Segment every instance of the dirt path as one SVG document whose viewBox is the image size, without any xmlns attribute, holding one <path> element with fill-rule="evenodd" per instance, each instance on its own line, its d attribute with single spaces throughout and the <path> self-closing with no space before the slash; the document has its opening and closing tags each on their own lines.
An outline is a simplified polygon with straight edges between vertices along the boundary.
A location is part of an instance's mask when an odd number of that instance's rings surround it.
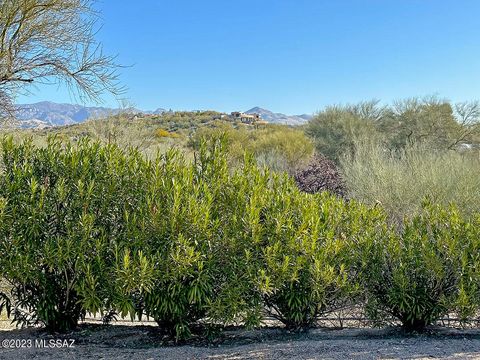
<svg viewBox="0 0 480 360">
<path fill-rule="evenodd" d="M 0 360 L 38 359 L 113 359 L 117 360 L 152 359 L 339 359 L 480 359 L 480 330 L 436 329 L 429 335 L 404 336 L 398 330 L 360 329 L 330 330 L 317 329 L 305 334 L 289 334 L 277 329 L 267 329 L 251 331 L 236 329 L 226 331 L 222 339 L 217 345 L 209 346 L 195 343 L 181 346 L 169 346 L 161 343 L 161 336 L 156 328 L 148 326 L 114 326 L 82 325 L 81 330 L 59 338 L 35 329 L 7 331 L 0 331 L 0 340 L 20 340 L 18 346 L 24 341 L 25 348 L 0 348 Z M 73 348 L 69 347 L 70 339 L 74 340 Z M 50 347 L 52 342 L 56 344 L 54 348 Z M 42 344 L 47 347 L 38 348 Z"/>
</svg>

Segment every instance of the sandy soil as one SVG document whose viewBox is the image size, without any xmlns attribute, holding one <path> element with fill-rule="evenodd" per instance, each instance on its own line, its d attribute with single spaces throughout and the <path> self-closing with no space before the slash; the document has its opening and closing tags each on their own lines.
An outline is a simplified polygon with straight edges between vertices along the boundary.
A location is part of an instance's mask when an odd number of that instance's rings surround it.
<svg viewBox="0 0 480 360">
<path fill-rule="evenodd" d="M 195 340 L 185 345 L 174 345 L 163 338 L 157 327 L 148 326 L 106 326 L 90 324 L 83 324 L 78 331 L 65 335 L 49 335 L 38 329 L 0 331 L 0 344 L 5 340 L 19 340 L 18 345 L 23 341 L 24 348 L 0 348 L 0 359 L 130 359 L 301 359 L 480 359 L 480 330 L 461 330 L 440 328 L 432 329 L 427 335 L 411 335 L 407 336 L 397 329 L 353 329 L 335 330 L 317 329 L 301 334 L 295 334 L 272 328 L 250 331 L 239 329 L 228 329 L 215 344 L 208 345 Z M 46 347 L 39 349 L 39 339 Z M 70 339 L 74 340 L 73 347 L 67 347 L 72 343 Z M 52 340 L 56 347 L 49 347 Z"/>
</svg>

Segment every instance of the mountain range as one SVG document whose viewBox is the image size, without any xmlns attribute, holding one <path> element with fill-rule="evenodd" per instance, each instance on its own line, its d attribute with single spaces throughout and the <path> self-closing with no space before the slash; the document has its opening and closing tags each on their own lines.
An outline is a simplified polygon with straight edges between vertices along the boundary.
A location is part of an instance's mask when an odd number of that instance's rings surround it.
<svg viewBox="0 0 480 360">
<path fill-rule="evenodd" d="M 275 113 L 269 110 L 264 109 L 259 107 L 255 107 L 245 112 L 248 114 L 258 113 L 263 119 L 271 123 L 290 125 L 300 125 L 305 123 L 313 117 L 307 114 L 297 115 L 287 115 L 280 113 Z"/>
<path fill-rule="evenodd" d="M 20 127 L 25 128 L 43 128 L 55 126 L 64 126 L 83 122 L 88 119 L 104 117 L 118 113 L 121 110 L 104 107 L 92 107 L 70 104 L 60 104 L 47 101 L 30 104 L 25 104 L 17 105 L 16 117 L 20 122 Z M 245 112 L 248 113 L 257 113 L 261 115 L 263 119 L 271 123 L 294 125 L 298 125 L 304 123 L 310 119 L 311 115 L 295 115 L 291 116 L 270 111 L 259 107 L 255 107 Z M 153 111 L 147 111 L 131 108 L 126 111 L 133 113 L 156 114 L 161 114 L 167 110 L 160 108 Z"/>
</svg>

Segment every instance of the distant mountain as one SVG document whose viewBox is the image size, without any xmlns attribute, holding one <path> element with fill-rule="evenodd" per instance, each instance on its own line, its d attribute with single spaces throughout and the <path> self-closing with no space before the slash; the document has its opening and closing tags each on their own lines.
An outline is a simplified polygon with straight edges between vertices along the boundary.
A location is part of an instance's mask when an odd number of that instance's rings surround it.
<svg viewBox="0 0 480 360">
<path fill-rule="evenodd" d="M 154 113 L 152 114 L 162 114 L 166 112 L 167 112 L 167 110 L 163 108 L 158 108 L 152 112 Z"/>
<path fill-rule="evenodd" d="M 307 122 L 313 118 L 313 115 L 307 114 L 303 114 L 301 115 L 297 115 L 297 117 L 301 118 L 306 121 L 307 121 Z"/>
<path fill-rule="evenodd" d="M 291 125 L 300 125 L 305 123 L 313 117 L 307 114 L 299 115 L 287 115 L 280 113 L 275 113 L 269 110 L 264 109 L 259 107 L 255 107 L 245 112 L 245 113 L 250 114 L 256 113 L 260 115 L 265 120 L 271 123 Z"/>
<path fill-rule="evenodd" d="M 46 101 L 37 103 L 17 105 L 16 117 L 20 122 L 20 126 L 24 128 L 40 128 L 69 125 L 86 121 L 87 119 L 104 117 L 116 114 L 120 111 L 126 111 L 132 113 L 161 114 L 167 110 L 159 108 L 154 111 L 143 111 L 135 108 L 124 110 L 102 107 L 89 107 L 80 105 L 66 104 L 60 104 Z"/>
<path fill-rule="evenodd" d="M 21 127 L 43 127 L 69 125 L 82 122 L 90 118 L 103 116 L 114 113 L 118 111 L 110 108 L 100 107 L 88 107 L 79 105 L 65 104 L 59 104 L 45 101 L 33 104 L 27 104 L 17 105 L 16 117 L 21 122 Z"/>
<path fill-rule="evenodd" d="M 167 112 L 167 110 L 162 108 L 157 108 L 156 110 L 152 111 L 143 111 L 136 109 L 134 110 L 137 110 L 136 113 L 153 114 L 156 115 L 162 114 L 166 112 Z"/>
<path fill-rule="evenodd" d="M 116 114 L 121 110 L 105 107 L 92 107 L 70 104 L 61 104 L 45 101 L 32 104 L 25 104 L 17 105 L 16 117 L 20 122 L 20 127 L 25 128 L 44 128 L 48 127 L 69 125 L 83 122 L 92 118 L 100 118 Z M 288 115 L 277 113 L 258 107 L 254 107 L 245 113 L 257 113 L 261 115 L 263 119 L 271 123 L 294 125 L 299 125 L 308 121 L 312 117 L 309 115 Z M 167 111 L 163 108 L 159 108 L 153 111 L 145 111 L 133 108 L 127 111 L 132 113 L 155 114 L 161 114 Z"/>
</svg>

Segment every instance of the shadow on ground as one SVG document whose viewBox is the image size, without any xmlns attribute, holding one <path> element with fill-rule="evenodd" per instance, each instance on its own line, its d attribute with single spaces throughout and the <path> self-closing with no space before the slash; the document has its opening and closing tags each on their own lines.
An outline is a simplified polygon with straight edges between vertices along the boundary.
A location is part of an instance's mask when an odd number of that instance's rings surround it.
<svg viewBox="0 0 480 360">
<path fill-rule="evenodd" d="M 136 326 L 83 324 L 77 331 L 62 335 L 48 334 L 40 329 L 30 329 L 6 331 L 0 331 L 0 340 L 24 340 L 22 348 L 0 348 L 1 359 L 97 359 L 224 359 L 405 359 L 480 359 L 480 331 L 439 328 L 430 329 L 427 334 L 407 335 L 395 328 L 385 329 L 345 329 L 341 330 L 315 329 L 305 333 L 290 333 L 278 328 L 268 328 L 250 331 L 239 328 L 228 328 L 216 342 L 208 344 L 203 340 L 197 338 L 187 343 L 175 345 L 159 328 L 150 326 Z M 71 339 L 75 347 L 67 347 L 68 342 L 61 341 Z M 52 342 L 66 346 L 47 346 Z M 48 345 L 42 348 L 37 344 Z M 22 341 L 17 344 L 22 345 Z"/>
</svg>

